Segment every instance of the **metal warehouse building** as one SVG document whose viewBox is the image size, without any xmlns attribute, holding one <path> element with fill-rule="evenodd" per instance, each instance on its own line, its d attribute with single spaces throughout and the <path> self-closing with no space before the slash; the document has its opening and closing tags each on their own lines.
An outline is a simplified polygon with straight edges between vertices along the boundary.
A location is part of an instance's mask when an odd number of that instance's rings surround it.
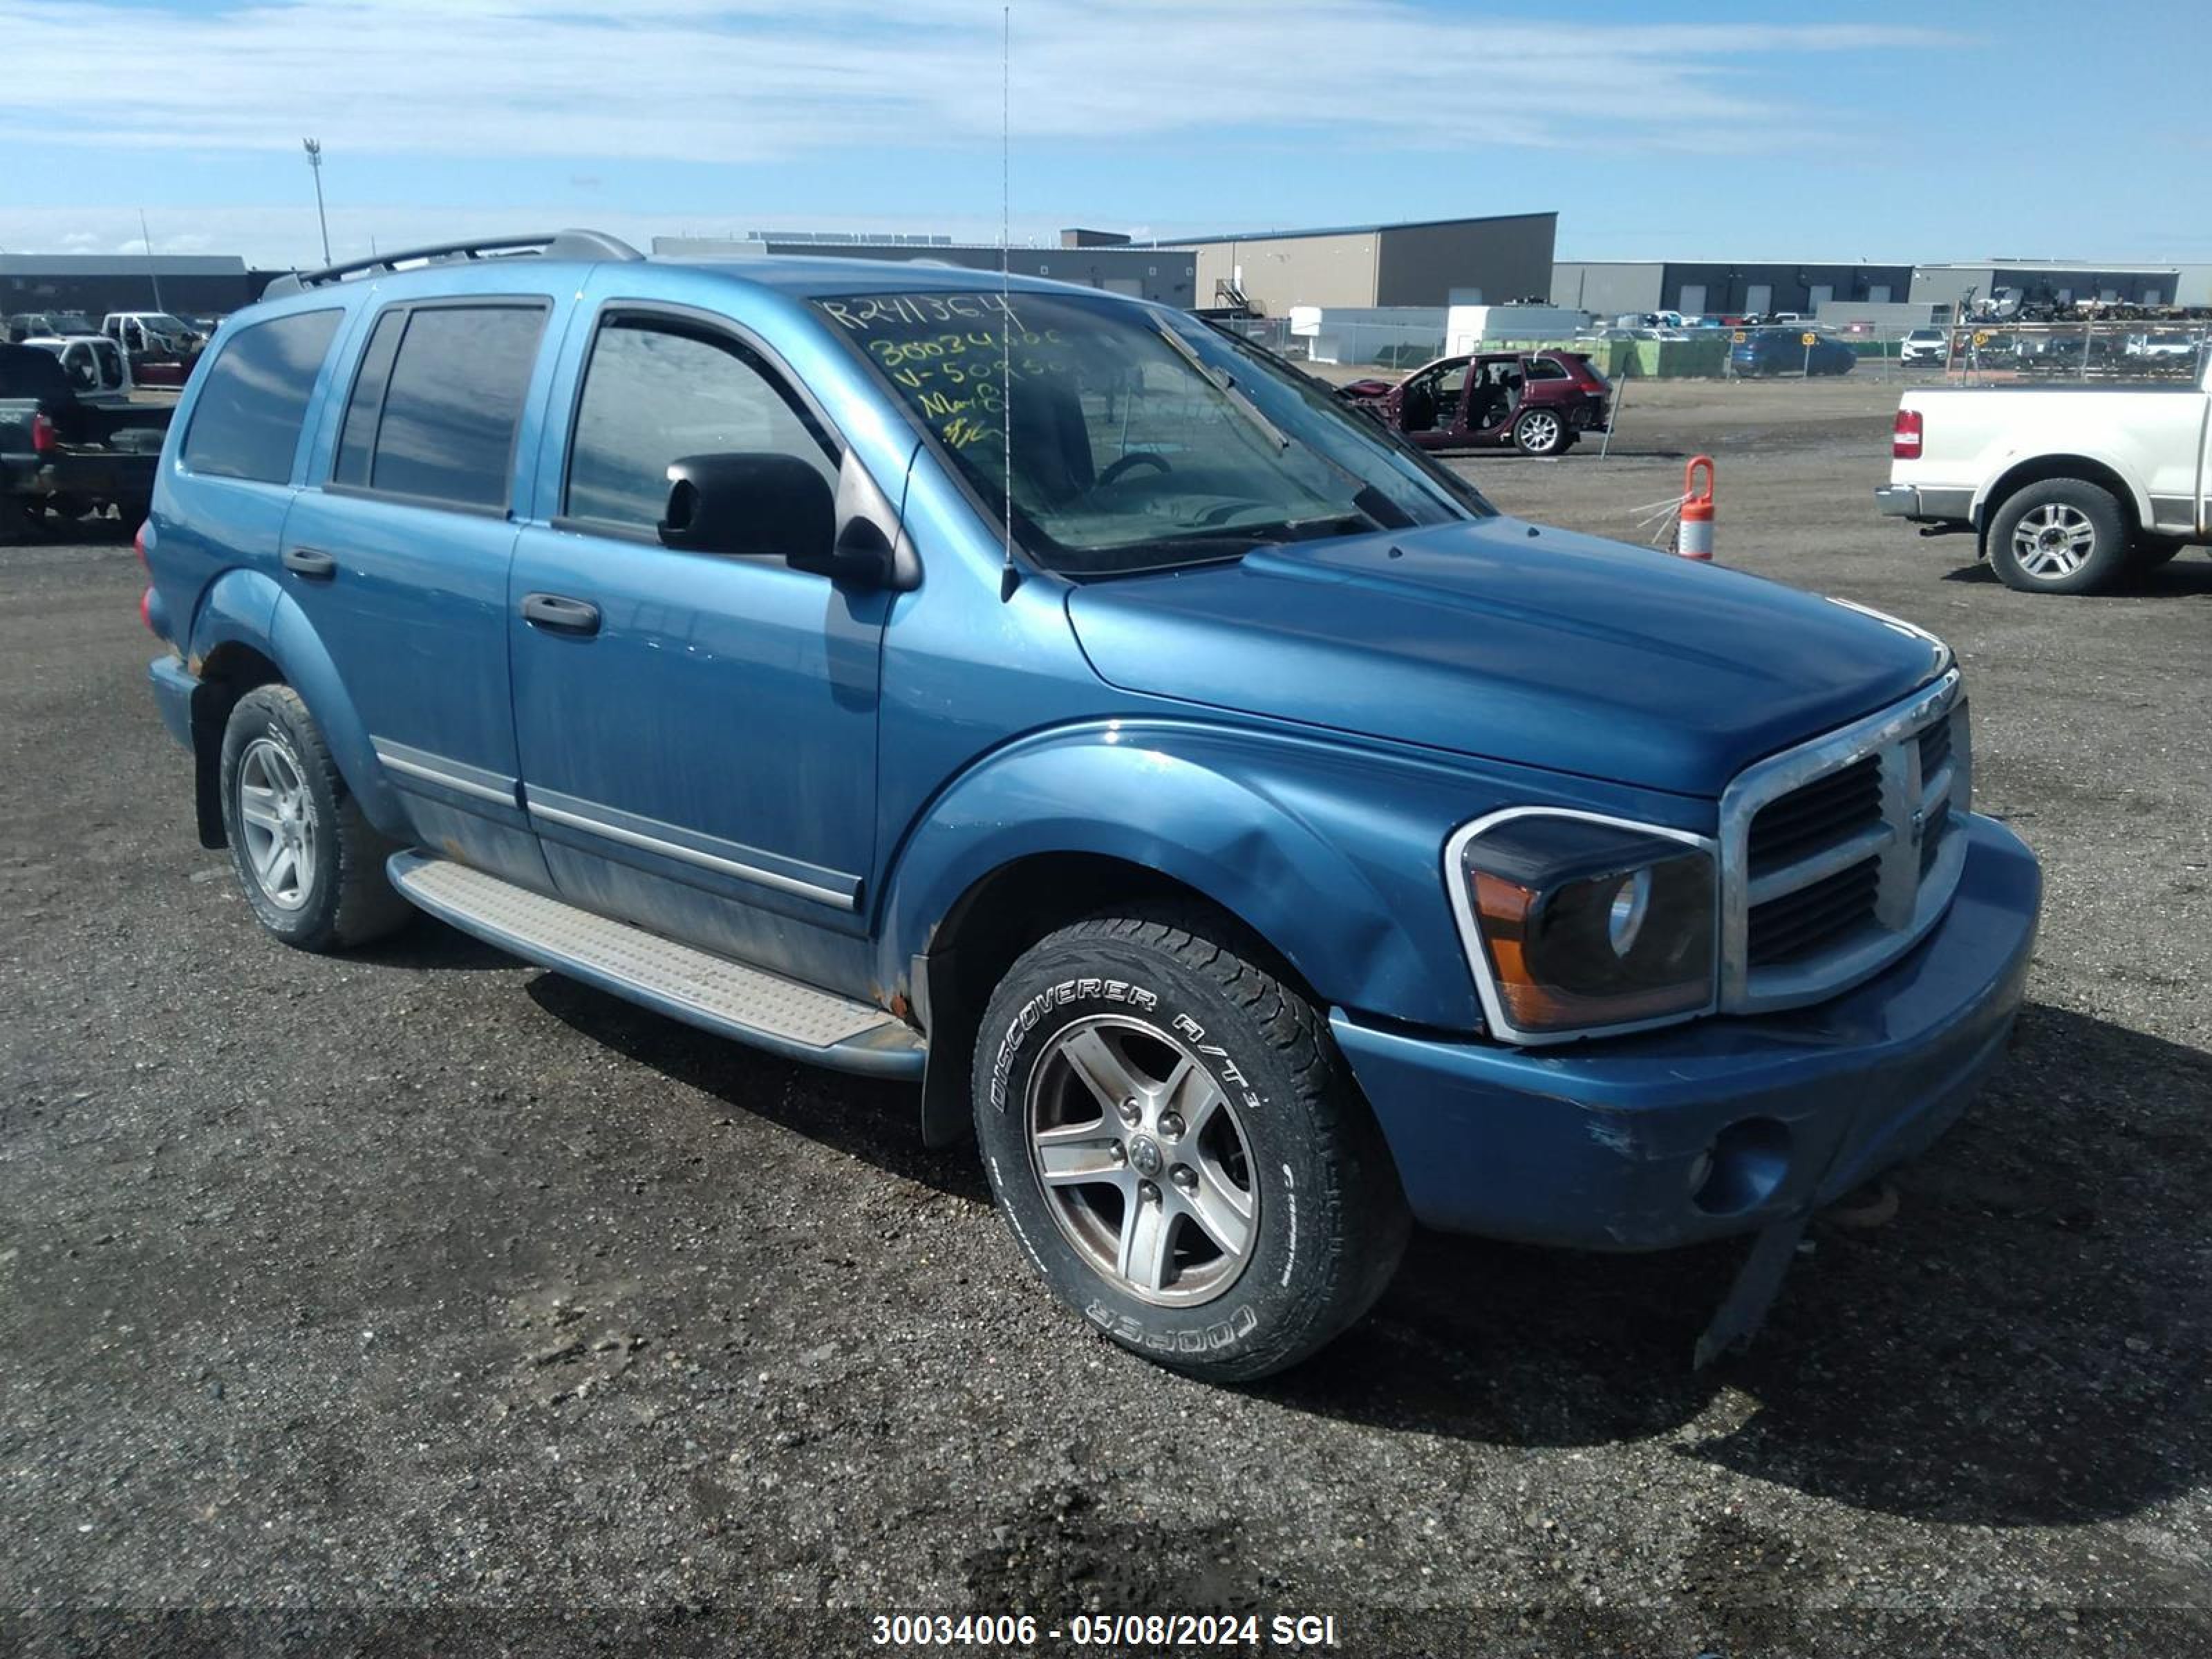
<svg viewBox="0 0 2212 1659">
<path fill-rule="evenodd" d="M 0 315 L 36 311 L 77 311 L 88 313 L 96 325 L 108 311 L 159 310 L 185 315 L 222 315 L 257 300 L 272 273 L 251 271 L 242 258 L 234 256 L 111 256 L 0 254 Z"/>
<path fill-rule="evenodd" d="M 1014 246 L 1006 251 L 1008 266 L 1013 273 L 1096 288 L 1187 308 L 1194 306 L 1194 260 L 1177 250 L 1127 246 L 1125 239 L 1098 240 L 1102 232 L 1063 231 L 1060 246 Z M 793 255 L 870 258 L 903 263 L 933 262 L 970 269 L 998 270 L 1002 252 L 997 245 L 955 244 L 950 237 L 760 232 L 746 238 L 654 237 L 652 252 L 659 256 L 705 259 Z"/>
<path fill-rule="evenodd" d="M 1911 296 L 1915 269 L 1909 264 L 1788 262 L 1576 261 L 1554 264 L 1548 285 L 1552 304 L 1605 315 L 1671 310 L 1687 314 L 1765 314 L 1781 311 L 1812 316 L 1821 303 L 1836 300 L 1876 304 L 1902 302 Z"/>
<path fill-rule="evenodd" d="M 1198 307 L 1245 306 L 1261 315 L 1285 316 L 1293 305 L 1330 307 L 1443 307 L 1453 301 L 1495 303 L 1544 294 L 1552 272 L 1557 214 L 1544 212 L 1301 230 L 1268 231 L 1165 240 L 1153 246 L 1194 253 Z"/>
</svg>

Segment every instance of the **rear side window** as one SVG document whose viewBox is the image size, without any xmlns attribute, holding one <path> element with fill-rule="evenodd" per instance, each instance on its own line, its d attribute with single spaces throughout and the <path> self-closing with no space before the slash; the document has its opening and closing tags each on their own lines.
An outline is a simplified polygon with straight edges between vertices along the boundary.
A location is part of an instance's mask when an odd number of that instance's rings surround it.
<svg viewBox="0 0 2212 1659">
<path fill-rule="evenodd" d="M 380 318 L 364 356 L 342 431 L 333 481 L 387 494 L 459 507 L 500 510 L 507 506 L 515 437 L 543 331 L 545 307 L 512 305 L 422 307 Z"/>
<path fill-rule="evenodd" d="M 207 371 L 181 453 L 182 464 L 197 473 L 277 483 L 289 483 L 310 395 L 343 313 L 332 309 L 297 313 L 248 326 L 234 332 Z"/>
<path fill-rule="evenodd" d="M 1540 357 L 1528 359 L 1527 373 L 1530 380 L 1563 380 L 1571 378 L 1566 368 L 1553 360 Z"/>
<path fill-rule="evenodd" d="M 564 514 L 573 518 L 648 531 L 664 517 L 670 492 L 665 467 L 678 458 L 705 453 L 766 452 L 799 457 L 818 469 L 835 489 L 837 471 L 825 436 L 760 359 L 736 342 L 696 335 L 641 319 L 626 319 L 603 325 L 594 342 L 576 414 Z"/>
<path fill-rule="evenodd" d="M 385 313 L 378 320 L 361 362 L 348 404 L 332 476 L 336 483 L 366 488 L 368 483 L 378 423 L 392 367 L 408 316 L 404 309 Z"/>
</svg>

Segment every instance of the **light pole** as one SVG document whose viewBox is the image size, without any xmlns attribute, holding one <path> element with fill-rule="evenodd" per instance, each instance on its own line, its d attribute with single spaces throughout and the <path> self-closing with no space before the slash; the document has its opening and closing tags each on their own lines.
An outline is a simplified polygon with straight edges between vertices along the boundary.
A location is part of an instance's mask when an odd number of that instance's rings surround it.
<svg viewBox="0 0 2212 1659">
<path fill-rule="evenodd" d="M 308 137 L 302 141 L 313 177 L 324 260 L 326 267 L 331 264 L 331 252 L 323 193 L 320 184 L 320 170 L 322 163 L 322 148 L 319 140 Z"/>
<path fill-rule="evenodd" d="M 142 207 L 138 211 L 142 229 L 142 245 L 149 262 L 148 268 L 151 283 L 155 311 L 165 311 L 159 282 L 158 270 L 155 258 L 144 211 Z"/>
</svg>

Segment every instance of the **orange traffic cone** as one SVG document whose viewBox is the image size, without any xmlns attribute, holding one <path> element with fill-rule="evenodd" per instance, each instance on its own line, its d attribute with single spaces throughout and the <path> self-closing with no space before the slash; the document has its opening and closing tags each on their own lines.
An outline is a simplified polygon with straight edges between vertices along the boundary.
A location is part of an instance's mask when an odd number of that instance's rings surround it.
<svg viewBox="0 0 2212 1659">
<path fill-rule="evenodd" d="M 1709 562 L 1713 557 L 1714 465 L 1710 456 L 1700 455 L 1692 458 L 1686 467 L 1684 492 L 1680 512 L 1675 550 L 1682 557 Z M 1695 477 L 1700 467 L 1705 471 L 1705 485 L 1701 493 L 1696 490 Z"/>
<path fill-rule="evenodd" d="M 1687 560 L 1712 560 L 1712 456 L 1690 456 L 1690 465 L 1681 470 L 1681 520 L 1674 530 L 1674 550 Z M 1705 489 L 1697 489 L 1697 468 L 1705 468 Z"/>
</svg>

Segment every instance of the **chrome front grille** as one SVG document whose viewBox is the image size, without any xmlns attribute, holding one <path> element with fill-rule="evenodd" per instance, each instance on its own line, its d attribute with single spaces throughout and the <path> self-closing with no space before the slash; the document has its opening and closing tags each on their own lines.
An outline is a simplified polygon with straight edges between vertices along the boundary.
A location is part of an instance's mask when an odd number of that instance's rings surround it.
<svg viewBox="0 0 2212 1659">
<path fill-rule="evenodd" d="M 1807 885 L 1752 907 L 1748 918 L 1746 957 L 1753 969 L 1813 956 L 1836 940 L 1872 922 L 1880 883 L 1880 860 L 1871 856 Z"/>
<path fill-rule="evenodd" d="M 1808 852 L 1879 822 L 1881 815 L 1881 769 L 1878 757 L 1870 757 L 1814 780 L 1760 808 L 1753 818 L 1748 841 L 1748 865 L 1754 876 L 1790 865 Z"/>
<path fill-rule="evenodd" d="M 1723 795 L 1721 817 L 1723 894 L 1721 1006 L 1736 1012 L 1787 1007 L 1821 1000 L 1878 971 L 1921 938 L 1948 903 L 1965 857 L 1963 814 L 1970 801 L 1970 752 L 1966 708 L 1957 670 L 1889 709 L 1746 769 Z"/>
</svg>

